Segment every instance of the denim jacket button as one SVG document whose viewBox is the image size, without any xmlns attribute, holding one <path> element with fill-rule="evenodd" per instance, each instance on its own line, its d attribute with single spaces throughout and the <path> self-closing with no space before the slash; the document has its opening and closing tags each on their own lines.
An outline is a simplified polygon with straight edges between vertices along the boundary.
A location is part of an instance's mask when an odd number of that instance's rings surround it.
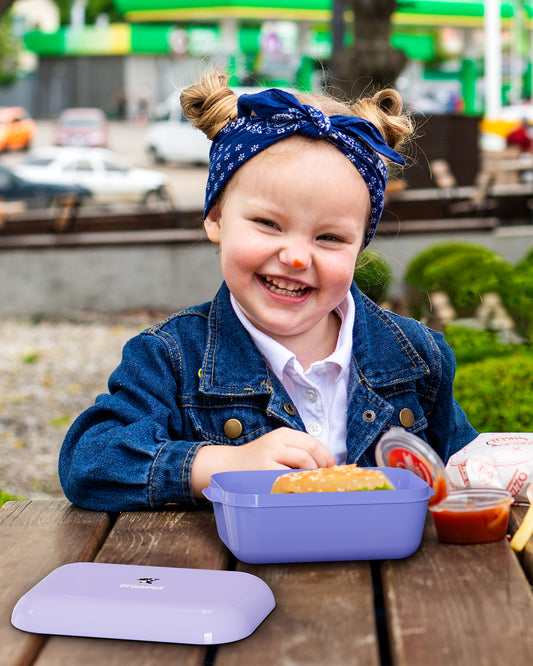
<svg viewBox="0 0 533 666">
<path fill-rule="evenodd" d="M 402 426 L 406 428 L 413 426 L 414 422 L 414 415 L 411 410 L 407 408 L 403 408 L 399 414 L 399 420 Z"/>
<path fill-rule="evenodd" d="M 241 422 L 237 419 L 231 419 L 227 420 L 224 426 L 224 434 L 231 439 L 235 439 L 239 437 L 242 433 L 243 429 Z"/>
<path fill-rule="evenodd" d="M 293 404 L 289 402 L 284 402 L 283 407 L 284 411 L 290 416 L 294 416 L 297 414 L 297 410 Z"/>
<path fill-rule="evenodd" d="M 376 413 L 372 410 L 365 410 L 363 413 L 362 417 L 365 422 L 370 423 L 374 422 L 376 418 Z"/>
</svg>

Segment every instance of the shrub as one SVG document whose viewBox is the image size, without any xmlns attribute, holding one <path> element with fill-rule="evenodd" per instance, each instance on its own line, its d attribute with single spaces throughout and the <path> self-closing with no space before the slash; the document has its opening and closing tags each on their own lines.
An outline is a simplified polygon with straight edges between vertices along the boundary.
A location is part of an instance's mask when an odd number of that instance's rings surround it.
<svg viewBox="0 0 533 666">
<path fill-rule="evenodd" d="M 405 274 L 405 280 L 409 285 L 425 292 L 443 291 L 447 293 L 453 306 L 459 313 L 472 314 L 481 301 L 481 295 L 491 292 L 496 292 L 502 296 L 509 288 L 513 267 L 495 252 L 484 247 L 462 242 L 440 243 L 427 249 L 411 261 Z"/>
<path fill-rule="evenodd" d="M 4 492 L 0 488 L 0 506 L 2 506 L 5 502 L 13 500 L 19 500 L 23 498 L 19 497 L 16 497 Z"/>
<path fill-rule="evenodd" d="M 507 344 L 499 341 L 496 332 L 476 329 L 458 325 L 450 324 L 444 329 L 444 334 L 447 341 L 453 349 L 458 365 L 465 363 L 469 363 L 479 361 L 491 357 L 499 357 L 514 354 L 519 348 L 514 345 Z"/>
<path fill-rule="evenodd" d="M 358 258 L 354 273 L 354 280 L 363 293 L 377 303 L 381 302 L 385 297 L 388 289 L 392 281 L 392 271 L 388 263 L 378 252 L 369 249 L 365 249 Z"/>
<path fill-rule="evenodd" d="M 512 274 L 512 284 L 501 296 L 502 302 L 515 323 L 517 332 L 531 341 L 533 341 L 533 250 L 531 250 L 522 261 L 517 264 Z"/>
<path fill-rule="evenodd" d="M 492 358 L 458 367 L 454 387 L 454 394 L 474 428 L 480 432 L 496 432 L 531 431 L 533 424 L 533 411 L 530 407 L 533 403 L 533 354 L 527 353 L 516 353 L 505 358 Z"/>
</svg>

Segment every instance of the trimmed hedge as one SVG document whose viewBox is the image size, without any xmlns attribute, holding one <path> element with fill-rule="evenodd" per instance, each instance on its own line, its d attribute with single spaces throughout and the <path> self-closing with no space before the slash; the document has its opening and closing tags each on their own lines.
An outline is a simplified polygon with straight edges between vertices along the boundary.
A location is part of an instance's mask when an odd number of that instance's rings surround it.
<svg viewBox="0 0 533 666">
<path fill-rule="evenodd" d="M 515 267 L 512 274 L 512 285 L 505 291 L 501 295 L 502 303 L 514 321 L 518 333 L 533 342 L 533 249 Z"/>
<path fill-rule="evenodd" d="M 498 254 L 484 247 L 464 242 L 452 242 L 438 244 L 430 247 L 415 257 L 408 266 L 405 275 L 406 284 L 419 290 L 423 294 L 442 290 L 447 293 L 454 308 L 459 312 L 465 314 L 472 314 L 481 301 L 481 295 L 491 292 L 497 292 L 501 297 L 511 287 L 513 267 Z M 411 306 L 415 311 L 421 305 L 412 301 Z"/>
<path fill-rule="evenodd" d="M 491 358 L 481 361 L 458 366 L 454 386 L 454 395 L 466 414 L 473 427 L 480 432 L 524 432 L 533 430 L 533 354 L 526 352 L 511 355 L 504 358 Z"/>
<path fill-rule="evenodd" d="M 513 345 L 501 342 L 498 338 L 498 334 L 494 331 L 490 331 L 480 330 L 458 325 L 450 324 L 443 330 L 446 340 L 452 348 L 458 365 L 466 363 L 476 362 L 491 357 L 499 357 L 511 355 L 521 350 L 521 346 Z"/>
<path fill-rule="evenodd" d="M 360 255 L 356 264 L 354 275 L 354 279 L 360 290 L 375 302 L 379 303 L 385 299 L 388 289 L 393 281 L 392 271 L 387 261 L 377 252 L 371 249 L 365 249 Z"/>
</svg>

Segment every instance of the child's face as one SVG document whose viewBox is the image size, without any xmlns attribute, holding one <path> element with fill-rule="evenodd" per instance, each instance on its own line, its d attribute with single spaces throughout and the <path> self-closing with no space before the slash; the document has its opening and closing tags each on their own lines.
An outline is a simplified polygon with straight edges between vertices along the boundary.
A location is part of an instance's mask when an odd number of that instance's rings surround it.
<svg viewBox="0 0 533 666">
<path fill-rule="evenodd" d="M 362 247 L 370 209 L 369 194 L 365 182 L 348 159 L 333 146 L 324 142 L 291 137 L 260 153 L 240 167 L 227 186 L 220 204 L 213 207 L 205 221 L 207 235 L 215 244 L 219 242 L 223 277 L 244 313 L 255 326 L 291 349 L 296 335 L 310 341 L 331 335 L 331 313 L 343 299 L 351 285 L 356 259 Z"/>
</svg>

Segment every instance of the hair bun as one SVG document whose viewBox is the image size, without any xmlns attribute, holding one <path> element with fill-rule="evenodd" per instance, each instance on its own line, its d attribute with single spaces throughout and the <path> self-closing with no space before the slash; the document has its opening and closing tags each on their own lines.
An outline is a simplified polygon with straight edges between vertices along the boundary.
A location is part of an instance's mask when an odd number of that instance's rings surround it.
<svg viewBox="0 0 533 666">
<path fill-rule="evenodd" d="M 203 77 L 200 83 L 189 87 L 182 92 L 180 98 L 183 113 L 186 118 L 192 121 L 193 125 L 205 133 L 208 138 L 212 140 L 225 125 L 237 117 L 237 96 L 228 86 L 228 77 L 215 71 Z"/>
</svg>

